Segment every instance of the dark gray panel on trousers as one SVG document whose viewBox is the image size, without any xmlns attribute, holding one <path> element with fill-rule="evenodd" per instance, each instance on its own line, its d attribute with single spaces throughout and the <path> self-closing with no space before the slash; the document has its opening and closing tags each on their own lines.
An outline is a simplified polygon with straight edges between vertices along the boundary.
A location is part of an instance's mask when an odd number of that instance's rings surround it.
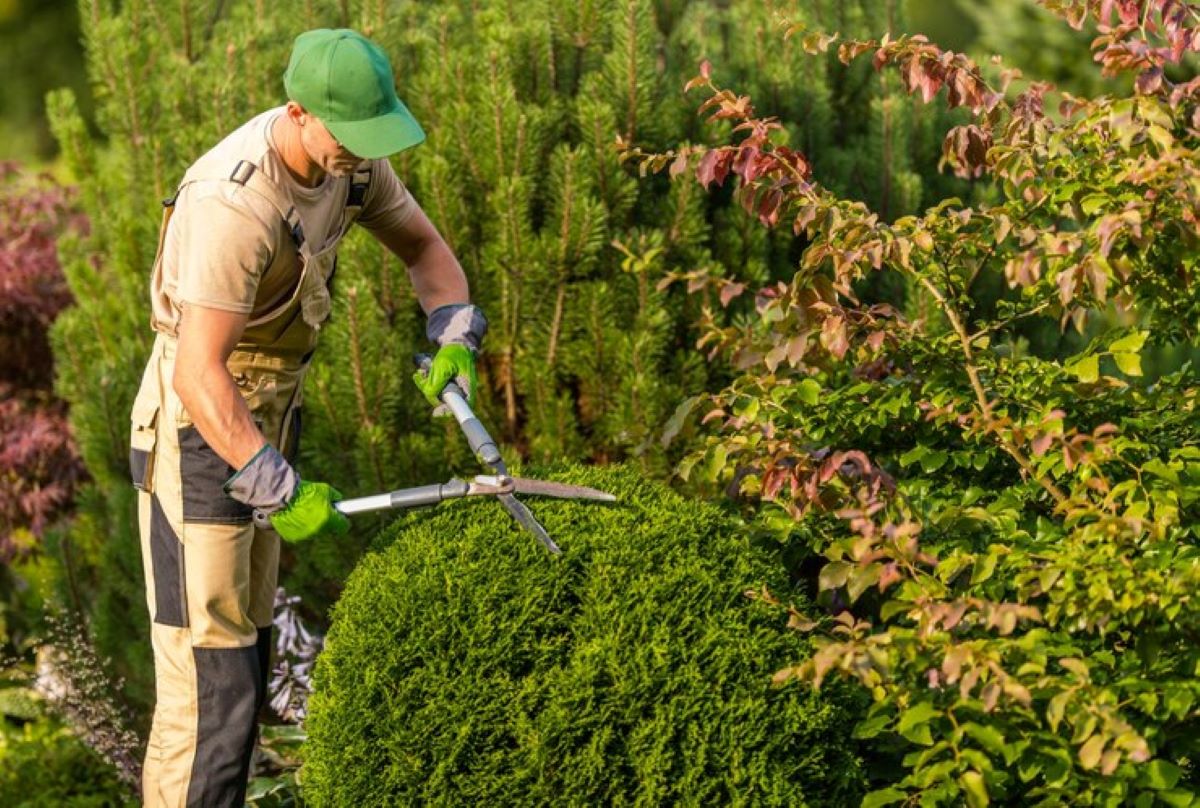
<svg viewBox="0 0 1200 808">
<path fill-rule="evenodd" d="M 129 462 L 131 478 L 134 486 L 143 491 L 148 490 L 146 476 L 149 464 L 149 451 L 131 448 L 129 456 Z"/>
<path fill-rule="evenodd" d="M 231 498 L 223 489 L 224 484 L 236 471 L 219 456 L 207 443 L 193 425 L 178 429 L 180 452 L 183 518 L 184 522 L 201 522 L 231 524 L 240 524 L 250 522 L 252 518 L 252 508 Z"/>
<path fill-rule="evenodd" d="M 297 407 L 292 410 L 290 418 L 290 424 L 287 430 L 287 439 L 285 444 L 281 453 L 290 465 L 295 466 L 298 454 L 302 425 L 302 407 Z"/>
<path fill-rule="evenodd" d="M 258 628 L 256 647 L 258 655 L 260 670 L 260 693 L 259 700 L 256 706 L 256 712 L 260 712 L 266 699 L 270 670 L 270 663 L 272 627 Z"/>
<path fill-rule="evenodd" d="M 186 627 L 188 622 L 187 616 L 183 550 L 182 544 L 166 516 L 157 495 L 151 494 L 150 550 L 155 592 L 155 606 L 154 623 L 177 627 Z"/>
<path fill-rule="evenodd" d="M 187 808 L 234 808 L 244 804 L 250 762 L 257 731 L 257 705 L 263 697 L 258 647 L 253 645 L 241 648 L 193 648 L 197 681 L 197 742 L 187 800 Z"/>
</svg>

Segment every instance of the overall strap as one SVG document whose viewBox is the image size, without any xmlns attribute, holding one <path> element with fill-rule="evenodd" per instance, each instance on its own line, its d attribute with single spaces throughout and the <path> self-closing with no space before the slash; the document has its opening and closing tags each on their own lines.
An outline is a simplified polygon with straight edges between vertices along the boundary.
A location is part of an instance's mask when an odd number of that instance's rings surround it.
<svg viewBox="0 0 1200 808">
<path fill-rule="evenodd" d="M 261 172 L 254 163 L 246 160 L 240 160 L 227 179 L 255 192 L 272 204 L 281 216 L 298 250 L 302 250 L 305 243 L 305 236 L 299 215 L 289 197 Z"/>
<path fill-rule="evenodd" d="M 365 167 L 357 170 L 352 175 L 345 207 L 350 219 L 356 219 L 364 205 L 366 196 L 371 180 L 371 166 L 369 162 Z"/>
</svg>

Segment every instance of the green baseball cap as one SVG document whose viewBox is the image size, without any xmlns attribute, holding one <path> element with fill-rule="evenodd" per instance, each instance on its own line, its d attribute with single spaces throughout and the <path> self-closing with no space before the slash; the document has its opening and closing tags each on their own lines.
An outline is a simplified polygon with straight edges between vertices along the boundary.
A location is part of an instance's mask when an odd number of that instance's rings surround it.
<svg viewBox="0 0 1200 808">
<path fill-rule="evenodd" d="M 372 159 L 386 156 L 419 144 L 425 140 L 424 131 L 396 94 L 392 71 L 386 55 L 376 44 L 357 32 L 349 29 L 316 29 L 300 34 L 295 40 L 284 80 L 287 95 L 321 120 L 341 145 L 360 158 Z"/>
</svg>

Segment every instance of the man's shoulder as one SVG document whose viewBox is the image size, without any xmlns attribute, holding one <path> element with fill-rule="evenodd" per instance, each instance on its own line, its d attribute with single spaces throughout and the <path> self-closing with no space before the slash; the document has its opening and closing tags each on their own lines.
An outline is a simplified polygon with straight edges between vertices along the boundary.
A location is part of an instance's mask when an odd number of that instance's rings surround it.
<svg viewBox="0 0 1200 808">
<path fill-rule="evenodd" d="M 204 180 L 238 180 L 237 168 L 244 163 L 261 170 L 271 153 L 268 132 L 270 123 L 280 112 L 282 108 L 273 108 L 258 114 L 230 133 L 192 163 L 184 175 L 184 182 Z"/>
<path fill-rule="evenodd" d="M 276 205 L 260 193 L 224 179 L 197 179 L 181 187 L 176 203 L 175 217 L 187 222 L 192 229 L 198 227 L 211 231 L 214 238 L 249 238 L 275 244 L 285 231 L 285 223 Z"/>
<path fill-rule="evenodd" d="M 273 182 L 272 152 L 268 137 L 268 125 L 279 114 L 281 107 L 260 113 L 232 132 L 190 166 L 181 180 L 178 199 L 179 213 L 186 213 L 188 208 L 196 209 L 220 206 L 241 211 L 273 229 L 288 204 Z"/>
</svg>

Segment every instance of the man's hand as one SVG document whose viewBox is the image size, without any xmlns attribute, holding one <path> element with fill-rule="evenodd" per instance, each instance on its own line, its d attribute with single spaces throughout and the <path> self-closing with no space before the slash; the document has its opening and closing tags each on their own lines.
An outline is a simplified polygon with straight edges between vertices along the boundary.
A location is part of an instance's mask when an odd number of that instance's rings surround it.
<svg viewBox="0 0 1200 808">
<path fill-rule="evenodd" d="M 272 526 L 284 540 L 291 542 L 303 541 L 325 532 L 345 534 L 349 527 L 348 519 L 334 508 L 333 503 L 341 499 L 341 494 L 327 484 L 301 481 L 297 473 L 273 447 L 266 445 L 244 466 L 225 483 L 224 490 L 235 500 L 251 506 L 268 516 Z"/>
<path fill-rule="evenodd" d="M 462 344 L 448 344 L 440 348 L 434 357 L 428 375 L 418 371 L 413 376 L 414 381 L 431 405 L 439 406 L 441 392 L 450 381 L 455 381 L 466 395 L 468 406 L 474 406 L 475 392 L 478 383 L 474 352 Z"/>
<path fill-rule="evenodd" d="M 487 330 L 487 321 L 480 309 L 468 303 L 456 303 L 440 306 L 429 314 L 426 331 L 428 338 L 440 347 L 433 360 L 429 373 L 425 375 L 419 372 L 414 375 L 414 381 L 432 405 L 438 407 L 440 394 L 448 382 L 454 379 L 463 390 L 470 406 L 474 405 L 477 382 L 475 355 Z M 440 408 L 435 411 L 435 416 L 442 412 Z"/>
<path fill-rule="evenodd" d="M 294 494 L 284 508 L 270 515 L 270 521 L 282 539 L 291 542 L 303 541 L 323 533 L 344 534 L 349 530 L 349 520 L 334 508 L 333 503 L 343 498 L 338 491 L 325 483 L 301 481 Z"/>
</svg>

